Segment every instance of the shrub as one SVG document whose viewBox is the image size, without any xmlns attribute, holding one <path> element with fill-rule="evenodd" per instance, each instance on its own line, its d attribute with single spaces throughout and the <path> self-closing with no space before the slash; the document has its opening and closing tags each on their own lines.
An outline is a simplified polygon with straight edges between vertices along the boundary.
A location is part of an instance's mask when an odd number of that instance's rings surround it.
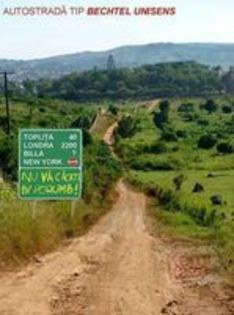
<svg viewBox="0 0 234 315">
<path fill-rule="evenodd" d="M 232 107 L 228 105 L 224 105 L 222 108 L 223 113 L 228 113 L 226 114 L 231 113 L 232 113 Z"/>
<path fill-rule="evenodd" d="M 224 154 L 228 154 L 233 153 L 233 147 L 230 143 L 224 142 L 222 142 L 218 144 L 217 147 L 217 151 L 220 153 Z"/>
<path fill-rule="evenodd" d="M 89 131 L 85 129 L 82 130 L 83 138 L 83 143 L 84 147 L 93 143 L 93 140 L 91 135 Z"/>
<path fill-rule="evenodd" d="M 145 150 L 145 152 L 156 153 L 154 154 L 159 154 L 167 152 L 167 148 L 165 143 L 160 141 L 158 142 L 157 142 L 153 144 Z"/>
<path fill-rule="evenodd" d="M 217 111 L 218 107 L 218 106 L 213 99 L 210 99 L 206 101 L 206 103 L 201 107 L 203 108 L 210 113 Z"/>
<path fill-rule="evenodd" d="M 0 147 L 0 164 L 4 171 L 14 180 L 16 180 L 17 176 L 17 147 L 18 149 L 17 141 L 17 137 L 13 136 L 11 136 L 11 138 L 6 137 L 3 141 Z"/>
<path fill-rule="evenodd" d="M 116 116 L 118 113 L 118 107 L 112 104 L 110 104 L 108 110 L 110 113 Z"/>
<path fill-rule="evenodd" d="M 159 129 L 163 129 L 164 126 L 163 125 L 167 123 L 169 118 L 170 105 L 169 101 L 165 100 L 160 102 L 159 107 L 160 111 L 158 112 L 154 112 L 153 115 L 153 119 L 154 123 Z"/>
<path fill-rule="evenodd" d="M 210 199 L 213 205 L 222 205 L 223 203 L 222 196 L 218 195 L 212 195 Z"/>
<path fill-rule="evenodd" d="M 169 116 L 170 104 L 168 100 L 163 100 L 165 101 L 161 101 L 159 105 L 160 111 L 163 118 L 163 121 L 166 122 L 168 121 Z"/>
<path fill-rule="evenodd" d="M 178 112 L 193 112 L 194 110 L 194 104 L 192 103 L 185 103 L 181 104 L 178 108 Z"/>
<path fill-rule="evenodd" d="M 201 183 L 196 183 L 193 188 L 192 192 L 195 193 L 199 193 L 204 191 L 204 189 L 203 185 L 199 184 Z"/>
<path fill-rule="evenodd" d="M 124 116 L 119 122 L 118 126 L 115 132 L 123 138 L 132 137 L 137 131 L 138 124 L 138 120 L 129 115 L 128 116 Z"/>
<path fill-rule="evenodd" d="M 177 130 L 176 133 L 177 137 L 182 138 L 186 138 L 187 137 L 187 133 L 186 130 Z"/>
<path fill-rule="evenodd" d="M 162 112 L 154 112 L 153 115 L 153 121 L 156 127 L 160 129 L 164 128 L 163 127 L 163 123 L 164 123 L 163 117 L 161 113 Z"/>
<path fill-rule="evenodd" d="M 140 158 L 135 158 L 130 161 L 129 163 L 130 167 L 136 170 L 150 171 L 153 170 L 165 170 L 163 171 L 175 170 L 177 167 L 173 162 L 165 160 L 157 160 L 155 161 L 150 158 L 138 157 Z"/>
<path fill-rule="evenodd" d="M 173 179 L 173 182 L 177 191 L 180 190 L 184 180 L 184 175 L 182 174 L 178 176 Z"/>
<path fill-rule="evenodd" d="M 210 149 L 215 145 L 217 141 L 216 137 L 212 135 L 206 134 L 207 135 L 202 135 L 199 140 L 198 143 L 198 147 L 204 149 Z"/>
<path fill-rule="evenodd" d="M 203 118 L 199 118 L 197 121 L 197 125 L 198 124 L 202 126 L 208 126 L 209 125 L 209 121 Z"/>
<path fill-rule="evenodd" d="M 81 115 L 75 119 L 70 125 L 71 128 L 76 128 L 89 129 L 91 126 L 95 117 L 90 116 L 86 115 Z"/>
<path fill-rule="evenodd" d="M 173 128 L 173 127 L 167 124 L 168 125 L 165 125 L 162 131 L 161 138 L 161 139 L 169 142 L 173 142 L 178 140 L 178 138 L 176 132 Z"/>
</svg>

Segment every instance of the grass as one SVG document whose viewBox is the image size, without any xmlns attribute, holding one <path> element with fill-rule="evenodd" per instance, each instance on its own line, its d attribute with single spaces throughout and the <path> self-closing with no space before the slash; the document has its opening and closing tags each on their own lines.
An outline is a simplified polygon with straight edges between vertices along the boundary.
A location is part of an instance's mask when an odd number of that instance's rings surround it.
<svg viewBox="0 0 234 315">
<path fill-rule="evenodd" d="M 116 145 L 116 150 L 126 163 L 135 158 L 148 161 L 153 160 L 156 164 L 157 160 L 170 161 L 175 160 L 175 168 L 186 168 L 191 170 L 195 169 L 204 170 L 216 170 L 216 171 L 233 169 L 233 155 L 224 155 L 218 154 L 215 146 L 210 150 L 198 149 L 198 141 L 201 135 L 205 133 L 209 134 L 213 134 L 217 136 L 217 143 L 224 141 L 228 141 L 234 145 L 234 140 L 227 124 L 231 122 L 231 115 L 222 113 L 221 108 L 215 113 L 209 114 L 199 109 L 199 105 L 205 102 L 200 98 L 188 100 L 172 100 L 169 121 L 175 131 L 181 130 L 185 130 L 187 135 L 185 138 L 180 138 L 176 141 L 164 142 L 167 148 L 166 152 L 162 153 L 158 157 L 154 154 L 149 155 L 144 149 L 153 145 L 157 142 L 161 140 L 161 134 L 159 129 L 154 126 L 152 112 L 151 114 L 143 107 L 138 107 L 135 114 L 139 121 L 138 132 L 131 138 L 120 139 Z M 178 106 L 184 101 L 194 101 L 194 121 L 187 121 L 182 114 L 177 111 Z M 202 119 L 208 121 L 208 125 L 204 126 L 198 122 Z M 226 99 L 222 100 L 219 97 L 218 101 L 220 106 L 226 102 Z"/>
<path fill-rule="evenodd" d="M 113 196 L 111 192 L 105 198 L 102 202 L 93 200 L 89 204 L 81 200 L 76 201 L 74 215 L 71 215 L 71 202 L 67 201 L 38 201 L 36 204 L 36 217 L 33 216 L 33 202 L 23 201 L 17 199 L 15 192 L 10 186 L 5 184 L 1 184 L 0 207 L 0 267 L 4 269 L 27 262 L 34 254 L 44 254 L 54 249 L 61 244 L 67 239 L 83 234 L 100 216 L 104 214 L 111 205 Z"/>
<path fill-rule="evenodd" d="M 220 174 L 220 177 L 207 179 L 205 171 L 189 171 L 186 173 L 186 179 L 180 192 L 176 192 L 172 184 L 172 180 L 178 172 L 142 172 L 132 171 L 128 174 L 127 179 L 132 184 L 137 186 L 151 196 L 153 191 L 158 191 L 159 187 L 163 191 L 168 192 L 168 188 L 172 193 L 173 199 L 165 205 L 158 203 L 157 193 L 155 194 L 156 198 L 151 199 L 152 201 L 150 208 L 152 214 L 160 224 L 156 227 L 174 238 L 186 240 L 191 240 L 197 242 L 200 240 L 211 246 L 219 258 L 220 264 L 220 272 L 224 272 L 228 279 L 234 279 L 234 211 L 233 179 L 234 171 Z M 197 217 L 188 212 L 189 209 L 195 212 L 202 208 L 206 208 L 206 215 L 207 217 L 214 207 L 217 211 L 216 219 L 212 224 L 208 225 L 199 224 L 196 220 Z M 210 196 L 218 193 L 223 197 L 227 204 L 215 207 L 210 204 Z M 205 188 L 205 192 L 197 195 L 192 193 L 191 190 L 196 181 L 202 182 Z M 179 204 L 179 210 L 174 208 L 175 202 Z M 225 213 L 225 218 L 222 217 Z"/>
<path fill-rule="evenodd" d="M 207 176 L 209 172 L 202 170 L 186 170 L 180 172 L 176 171 L 160 172 L 151 172 L 135 171 L 131 171 L 131 175 L 135 180 L 140 182 L 143 184 L 152 183 L 150 184 L 158 185 L 165 189 L 175 189 L 173 182 L 173 178 L 180 174 L 184 174 L 185 178 L 184 182 L 182 185 L 181 189 L 177 194 L 180 199 L 185 203 L 191 203 L 197 206 L 203 206 L 207 208 L 213 208 L 210 199 L 211 195 L 221 195 L 223 199 L 224 204 L 218 207 L 218 212 L 225 212 L 230 218 L 234 210 L 234 180 L 233 182 L 234 175 L 234 170 L 228 171 L 212 172 L 213 177 L 209 177 Z M 199 183 L 203 185 L 204 189 L 204 192 L 198 193 L 192 193 L 193 188 L 195 183 Z"/>
<path fill-rule="evenodd" d="M 170 108 L 169 123 L 175 132 L 183 129 L 186 133 L 186 137 L 178 137 L 176 141 L 162 141 L 160 130 L 154 126 L 152 115 L 145 108 L 138 109 L 138 116 L 140 120 L 138 132 L 133 137 L 119 140 L 116 146 L 119 153 L 123 158 L 128 170 L 125 178 L 132 184 L 140 188 L 152 197 L 151 211 L 160 223 L 161 228 L 173 237 L 178 237 L 183 239 L 200 240 L 207 242 L 213 247 L 219 256 L 223 269 L 228 270 L 229 279 L 234 277 L 234 183 L 234 161 L 233 154 L 219 154 L 215 146 L 208 150 L 198 148 L 198 140 L 202 134 L 212 134 L 216 136 L 218 143 L 224 141 L 234 144 L 233 130 L 230 126 L 232 125 L 232 114 L 223 114 L 221 106 L 225 104 L 233 104 L 233 98 L 225 97 L 215 98 L 219 107 L 217 112 L 209 114 L 203 110 L 198 107 L 206 101 L 200 98 L 178 99 L 172 99 Z M 177 110 L 180 105 L 185 102 L 192 102 L 194 106 L 193 116 L 191 120 Z M 180 190 L 176 190 L 173 179 L 180 174 L 184 174 L 184 180 Z M 159 142 L 163 142 L 164 151 L 160 152 L 154 151 L 150 152 L 147 147 L 153 146 Z M 222 205 L 213 205 L 210 198 L 215 195 L 220 195 L 222 199 Z M 204 191 L 200 193 L 192 193 L 195 183 L 199 183 L 204 187 Z"/>
<path fill-rule="evenodd" d="M 89 144 L 84 144 L 84 169 L 83 173 L 84 181 L 82 198 L 76 202 L 74 216 L 71 216 L 71 202 L 65 201 L 38 201 L 36 205 L 36 218 L 33 217 L 33 206 L 32 202 L 22 201 L 17 198 L 16 193 L 16 188 L 13 182 L 0 182 L 0 268 L 10 268 L 15 265 L 24 263 L 28 261 L 36 254 L 43 254 L 53 250 L 67 239 L 83 234 L 94 222 L 110 208 L 113 201 L 112 189 L 121 172 L 119 164 L 114 160 L 109 151 L 102 143 L 101 138 L 105 128 L 113 122 L 109 117 L 105 121 L 101 120 L 98 125 L 98 131 L 91 135 L 91 140 Z M 98 110 L 99 105 L 83 104 L 77 104 L 69 102 L 45 100 L 38 104 L 33 104 L 31 110 L 29 105 L 20 101 L 14 101 L 11 105 L 11 115 L 12 119 L 11 124 L 16 138 L 19 128 L 39 127 L 52 128 L 69 128 L 72 122 L 76 121 L 77 117 L 94 117 Z M 17 169 L 16 154 L 11 150 L 12 156 L 10 161 L 8 154 L 0 157 L 0 165 L 8 160 L 15 171 Z M 4 148 L 4 142 L 6 138 L 3 124 L 0 128 L 0 147 Z M 0 103 L 0 117 L 3 121 L 4 109 L 3 104 Z M 17 151 L 17 140 L 14 144 L 15 153 Z M 8 171 L 8 175 L 7 179 L 12 175 L 12 171 Z"/>
</svg>

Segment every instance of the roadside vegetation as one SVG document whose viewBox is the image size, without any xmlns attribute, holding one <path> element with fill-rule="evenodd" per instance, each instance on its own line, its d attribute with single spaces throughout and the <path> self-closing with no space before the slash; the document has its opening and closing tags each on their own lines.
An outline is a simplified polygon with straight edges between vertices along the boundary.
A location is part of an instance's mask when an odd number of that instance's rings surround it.
<svg viewBox="0 0 234 315">
<path fill-rule="evenodd" d="M 101 140 L 102 133 L 89 131 L 96 118 L 98 107 L 55 101 L 41 101 L 39 105 L 35 105 L 36 100 L 31 100 L 30 103 L 16 102 L 12 106 L 12 121 L 11 125 L 12 131 L 10 137 L 6 136 L 3 117 L 0 129 L 0 164 L 4 179 L 1 178 L 0 189 L 0 266 L 4 267 L 22 263 L 27 261 L 37 254 L 42 254 L 54 249 L 66 239 L 82 234 L 110 207 L 114 197 L 113 189 L 114 184 L 121 175 L 121 168 L 118 162 L 113 159 L 108 148 Z M 20 127 L 58 128 L 82 128 L 84 137 L 84 165 L 83 170 L 84 174 L 82 199 L 75 202 L 47 201 L 29 202 L 19 200 L 16 194 L 17 170 L 17 141 L 18 131 Z M 3 105 L 0 106 L 0 113 L 3 114 Z M 36 217 L 32 214 L 36 210 Z"/>
<path fill-rule="evenodd" d="M 165 230 L 174 236 L 206 241 L 212 246 L 219 256 L 222 267 L 234 275 L 233 263 L 234 259 L 234 184 L 233 180 L 234 172 L 233 102 L 232 98 L 216 98 L 210 99 L 192 98 L 190 99 L 175 99 L 159 102 L 153 112 L 149 112 L 145 107 L 139 108 L 132 118 L 137 124 L 133 132 L 129 133 L 128 137 L 123 136 L 117 129 L 116 142 L 116 151 L 123 160 L 127 171 L 126 178 L 131 184 L 140 188 L 153 198 L 155 204 L 153 213 L 163 224 Z"/>
</svg>

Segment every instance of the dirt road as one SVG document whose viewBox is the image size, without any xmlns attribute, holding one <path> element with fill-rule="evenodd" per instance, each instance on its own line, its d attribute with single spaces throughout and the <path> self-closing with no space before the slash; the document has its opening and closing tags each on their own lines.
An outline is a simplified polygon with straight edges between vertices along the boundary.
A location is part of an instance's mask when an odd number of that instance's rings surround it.
<svg viewBox="0 0 234 315">
<path fill-rule="evenodd" d="M 171 315 L 232 315 L 234 296 L 222 292 L 219 278 L 213 275 L 209 252 L 204 248 L 204 255 L 195 255 L 195 249 L 190 246 L 183 246 L 175 241 L 166 239 L 160 235 L 151 234 L 151 226 L 146 215 L 146 198 L 143 194 L 132 191 L 121 180 L 116 187 L 118 197 L 111 211 L 107 214 L 85 235 L 75 240 L 67 246 L 53 253 L 41 258 L 37 257 L 33 263 L 23 270 L 19 272 L 4 274 L 0 277 L 0 315 L 158 315 L 162 314 Z M 111 148 L 113 130 L 117 127 L 114 123 L 107 131 L 104 140 Z"/>
<path fill-rule="evenodd" d="M 113 123 L 111 126 L 110 125 L 106 132 L 103 138 L 103 141 L 111 148 L 113 144 L 113 135 L 114 131 L 117 127 L 118 126 L 118 122 Z"/>
<path fill-rule="evenodd" d="M 117 188 L 118 198 L 112 210 L 93 227 L 88 234 L 75 240 L 67 247 L 45 257 L 30 265 L 23 271 L 2 276 L 0 290 L 0 315 L 7 315 L 138 315 L 156 315 L 160 314 L 181 315 L 222 315 L 233 314 L 229 305 L 230 297 L 220 295 L 218 280 L 210 276 L 208 271 L 202 266 L 203 262 L 186 260 L 186 252 L 181 251 L 177 246 L 169 244 L 162 238 L 150 235 L 146 222 L 145 208 L 146 200 L 144 195 L 130 190 L 124 183 L 119 182 Z"/>
</svg>

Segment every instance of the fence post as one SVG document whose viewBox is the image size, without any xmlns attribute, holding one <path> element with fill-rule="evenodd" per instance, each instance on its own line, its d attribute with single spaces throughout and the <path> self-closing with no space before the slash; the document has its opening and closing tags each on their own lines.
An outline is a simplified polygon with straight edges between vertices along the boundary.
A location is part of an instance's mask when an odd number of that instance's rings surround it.
<svg viewBox="0 0 234 315">
<path fill-rule="evenodd" d="M 32 217 L 34 221 L 36 219 L 36 215 L 37 211 L 36 212 L 37 208 L 37 200 L 33 200 L 32 207 Z"/>
<path fill-rule="evenodd" d="M 72 220 L 74 218 L 76 205 L 77 199 L 75 199 L 71 201 L 71 213 L 70 213 Z"/>
</svg>

